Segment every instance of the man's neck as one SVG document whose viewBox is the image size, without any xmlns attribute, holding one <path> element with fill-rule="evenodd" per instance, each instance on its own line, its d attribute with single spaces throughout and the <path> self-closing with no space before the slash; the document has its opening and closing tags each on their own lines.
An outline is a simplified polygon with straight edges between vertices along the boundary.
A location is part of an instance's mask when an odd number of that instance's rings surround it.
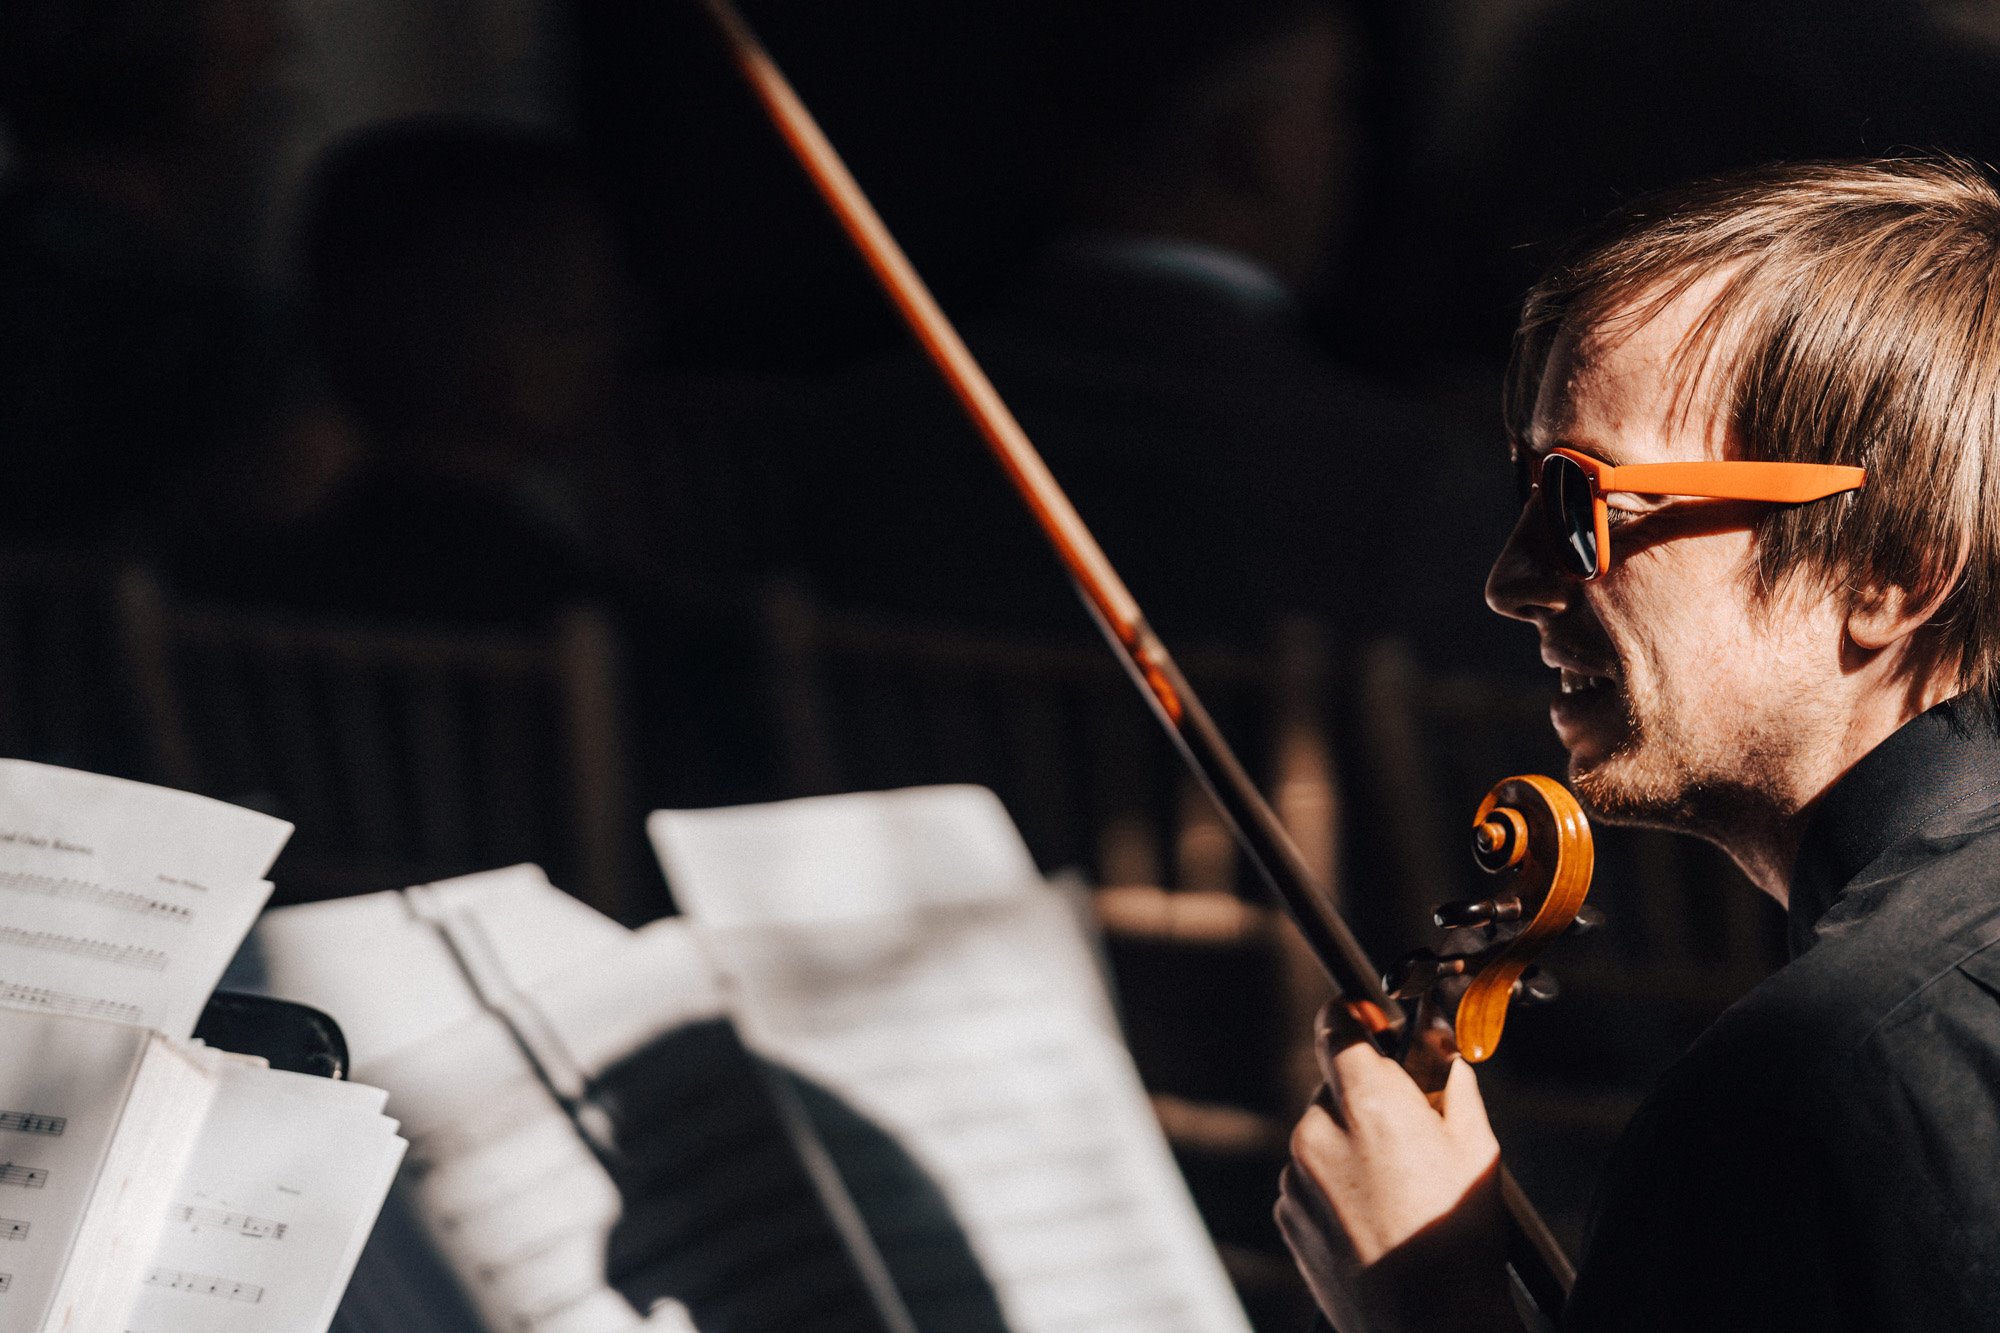
<svg viewBox="0 0 2000 1333">
<path fill-rule="evenodd" d="M 1851 701 L 1841 726 L 1829 730 L 1820 744 L 1803 748 L 1795 756 L 1790 782 L 1773 787 L 1773 799 L 1767 802 L 1744 802 L 1733 819 L 1705 835 L 1728 854 L 1751 882 L 1782 906 L 1789 906 L 1791 881 L 1808 824 L 1824 797 L 1855 765 L 1906 724 L 1957 692 L 1956 679 L 1934 674 L 1926 680 L 1906 682 L 1902 687 L 1872 690 Z"/>
</svg>

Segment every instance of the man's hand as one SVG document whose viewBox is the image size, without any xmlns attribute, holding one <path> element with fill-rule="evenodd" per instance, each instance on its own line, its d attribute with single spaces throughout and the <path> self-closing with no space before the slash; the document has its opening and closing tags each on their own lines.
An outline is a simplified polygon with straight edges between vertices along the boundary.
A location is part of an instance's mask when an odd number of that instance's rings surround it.
<svg viewBox="0 0 2000 1333">
<path fill-rule="evenodd" d="M 1295 1128 L 1275 1218 L 1322 1310 L 1340 1333 L 1440 1333 L 1456 1329 L 1494 1330 L 1518 1328 L 1504 1274 L 1505 1241 L 1498 1189 L 1498 1151 L 1470 1065 L 1454 1061 L 1439 1114 L 1400 1067 L 1377 1052 L 1338 1003 L 1321 1010 L 1317 1049 L 1326 1084 Z"/>
</svg>

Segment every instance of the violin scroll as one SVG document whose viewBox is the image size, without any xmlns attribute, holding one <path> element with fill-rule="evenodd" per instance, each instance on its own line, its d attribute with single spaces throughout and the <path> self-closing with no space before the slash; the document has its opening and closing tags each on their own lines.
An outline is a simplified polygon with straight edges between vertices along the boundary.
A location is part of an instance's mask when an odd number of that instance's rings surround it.
<svg viewBox="0 0 2000 1333">
<path fill-rule="evenodd" d="M 1501 889 L 1486 899 L 1443 903 L 1433 920 L 1445 932 L 1443 952 L 1421 950 L 1402 961 L 1384 982 L 1396 998 L 1457 1005 L 1451 1027 L 1456 1053 L 1474 1064 L 1490 1057 L 1500 1041 L 1510 1000 L 1539 1001 L 1555 997 L 1555 980 L 1533 964 L 1534 956 L 1555 937 L 1595 926 L 1602 916 L 1585 902 L 1595 858 L 1589 824 L 1575 798 L 1557 782 L 1535 774 L 1506 778 L 1490 790 L 1473 818 L 1473 856 L 1484 871 L 1507 877 Z"/>
</svg>

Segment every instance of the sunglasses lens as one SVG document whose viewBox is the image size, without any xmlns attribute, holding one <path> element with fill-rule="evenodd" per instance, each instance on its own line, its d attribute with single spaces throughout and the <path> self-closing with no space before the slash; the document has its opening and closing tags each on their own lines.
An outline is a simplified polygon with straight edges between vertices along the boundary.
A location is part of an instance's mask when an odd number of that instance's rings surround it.
<svg viewBox="0 0 2000 1333">
<path fill-rule="evenodd" d="M 1593 500 L 1589 480 L 1582 468 L 1565 456 L 1551 454 L 1544 462 L 1542 475 L 1544 508 L 1572 571 L 1580 577 L 1594 577 L 1598 567 L 1598 549 Z"/>
</svg>

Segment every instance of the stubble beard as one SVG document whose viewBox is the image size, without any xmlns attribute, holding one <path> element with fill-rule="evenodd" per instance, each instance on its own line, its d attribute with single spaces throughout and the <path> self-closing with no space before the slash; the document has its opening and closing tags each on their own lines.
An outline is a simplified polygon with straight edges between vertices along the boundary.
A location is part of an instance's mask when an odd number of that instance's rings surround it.
<svg viewBox="0 0 2000 1333">
<path fill-rule="evenodd" d="M 1768 820 L 1777 788 L 1771 778 L 1785 771 L 1798 747 L 1796 737 L 1753 727 L 1730 737 L 1727 753 L 1704 753 L 1699 738 L 1663 707 L 1641 709 L 1625 698 L 1626 731 L 1605 757 L 1583 766 L 1571 755 L 1569 783 L 1590 817 L 1610 825 L 1654 829 L 1690 835 L 1727 848 L 1737 835 Z"/>
<path fill-rule="evenodd" d="M 1585 765 L 1572 753 L 1568 774 L 1571 786 L 1591 818 L 1607 824 L 1686 831 L 1694 810 L 1689 791 L 1696 786 L 1694 775 L 1660 746 L 1651 744 L 1653 729 L 1645 726 L 1629 699 L 1625 701 L 1627 717 L 1624 734 L 1607 755 Z"/>
</svg>

